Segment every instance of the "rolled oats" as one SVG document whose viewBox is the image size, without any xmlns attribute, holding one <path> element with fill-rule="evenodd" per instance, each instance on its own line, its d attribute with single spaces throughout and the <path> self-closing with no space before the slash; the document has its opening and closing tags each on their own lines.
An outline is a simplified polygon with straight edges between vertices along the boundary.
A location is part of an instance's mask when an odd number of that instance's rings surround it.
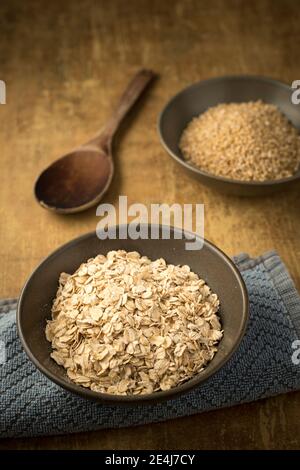
<svg viewBox="0 0 300 470">
<path fill-rule="evenodd" d="M 53 351 L 50 355 L 57 363 L 65 368 L 69 379 L 78 384 L 98 392 L 121 395 L 140 395 L 173 388 L 202 371 L 213 358 L 223 334 L 218 316 L 219 302 L 218 298 L 198 275 L 192 272 L 188 266 L 175 266 L 167 263 L 162 259 L 152 261 L 136 252 L 119 251 L 110 251 L 106 256 L 99 255 L 83 264 L 71 275 L 62 272 L 59 281 L 59 286 L 52 308 L 52 320 L 48 321 L 46 328 L 46 339 L 51 342 Z"/>
</svg>

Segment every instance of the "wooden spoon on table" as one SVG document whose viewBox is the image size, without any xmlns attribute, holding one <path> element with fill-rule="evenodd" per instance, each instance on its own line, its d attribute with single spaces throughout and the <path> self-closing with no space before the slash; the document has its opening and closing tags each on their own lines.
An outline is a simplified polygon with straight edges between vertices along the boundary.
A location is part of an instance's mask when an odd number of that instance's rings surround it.
<svg viewBox="0 0 300 470">
<path fill-rule="evenodd" d="M 149 70 L 140 70 L 129 84 L 112 116 L 97 136 L 85 144 L 58 159 L 41 173 L 35 184 L 35 196 L 42 207 L 59 213 L 66 214 L 82 211 L 98 203 L 108 189 L 113 176 L 114 168 L 112 154 L 112 144 L 113 138 L 122 120 L 135 103 L 154 76 L 153 72 Z"/>
</svg>

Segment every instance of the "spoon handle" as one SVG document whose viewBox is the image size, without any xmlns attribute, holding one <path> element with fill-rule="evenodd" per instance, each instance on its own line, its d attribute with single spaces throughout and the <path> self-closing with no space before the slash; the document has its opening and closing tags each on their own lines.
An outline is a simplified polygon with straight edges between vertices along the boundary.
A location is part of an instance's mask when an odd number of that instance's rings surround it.
<svg viewBox="0 0 300 470">
<path fill-rule="evenodd" d="M 106 145 L 110 145 L 113 137 L 121 122 L 125 116 L 133 106 L 147 86 L 155 76 L 154 71 L 142 69 L 133 77 L 125 91 L 121 97 L 119 102 L 115 110 L 105 126 L 96 137 L 88 143 L 101 146 Z"/>
</svg>

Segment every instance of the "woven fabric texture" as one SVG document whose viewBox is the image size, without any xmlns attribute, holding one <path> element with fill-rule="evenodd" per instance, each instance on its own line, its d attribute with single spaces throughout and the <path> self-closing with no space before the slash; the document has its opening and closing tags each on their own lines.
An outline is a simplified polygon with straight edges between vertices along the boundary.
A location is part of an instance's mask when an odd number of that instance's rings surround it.
<svg viewBox="0 0 300 470">
<path fill-rule="evenodd" d="M 62 434 L 117 427 L 124 427 L 160 421 L 252 401 L 277 394 L 300 389 L 300 365 L 292 361 L 294 341 L 300 338 L 300 298 L 284 265 L 276 253 L 271 252 L 252 260 L 245 253 L 236 257 L 235 261 L 241 271 L 249 292 L 250 304 L 250 319 L 246 333 L 239 348 L 228 363 L 217 373 L 197 389 L 179 397 L 159 404 L 121 407 L 104 405 L 86 400 L 67 392 L 47 379 L 34 367 L 25 354 L 18 338 L 15 319 L 16 299 L 4 300 L 0 302 L 0 437 L 15 437 Z"/>
</svg>

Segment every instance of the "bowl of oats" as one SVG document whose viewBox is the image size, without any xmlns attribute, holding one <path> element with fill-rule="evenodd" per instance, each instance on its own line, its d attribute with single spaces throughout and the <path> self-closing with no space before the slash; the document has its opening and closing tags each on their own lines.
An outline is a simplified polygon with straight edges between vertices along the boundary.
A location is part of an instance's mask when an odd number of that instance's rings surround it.
<svg viewBox="0 0 300 470">
<path fill-rule="evenodd" d="M 246 196 L 264 195 L 299 184 L 300 178 L 300 118 L 299 107 L 292 102 L 293 89 L 284 83 L 268 78 L 252 76 L 228 76 L 198 82 L 181 91 L 167 103 L 159 118 L 158 127 L 161 142 L 168 154 L 189 173 L 205 185 L 232 194 Z"/>
<path fill-rule="evenodd" d="M 200 251 L 185 250 L 185 238 L 178 238 L 180 229 L 171 229 L 171 239 L 101 240 L 93 233 L 82 236 L 61 247 L 44 260 L 34 271 L 22 290 L 17 311 L 17 322 L 20 339 L 27 354 L 36 367 L 52 381 L 69 391 L 91 399 L 119 404 L 126 403 L 151 403 L 176 396 L 198 386 L 214 374 L 227 362 L 238 346 L 244 334 L 248 317 L 248 297 L 244 282 L 236 266 L 222 251 L 206 240 Z"/>
</svg>

